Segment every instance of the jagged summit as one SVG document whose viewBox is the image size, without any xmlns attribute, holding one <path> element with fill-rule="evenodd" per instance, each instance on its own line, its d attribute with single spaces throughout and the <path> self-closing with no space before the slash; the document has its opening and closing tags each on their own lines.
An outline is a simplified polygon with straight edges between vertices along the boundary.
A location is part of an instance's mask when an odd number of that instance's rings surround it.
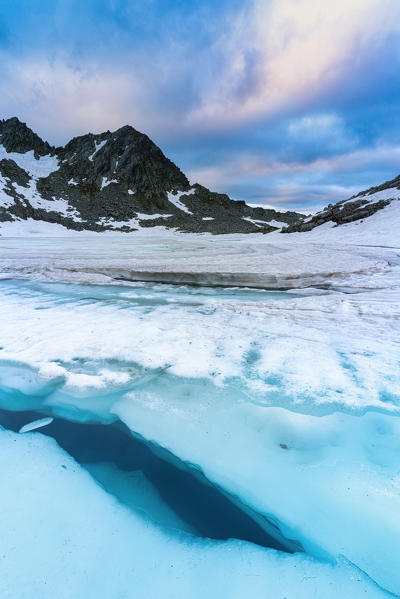
<svg viewBox="0 0 400 599">
<path fill-rule="evenodd" d="M 98 135 L 89 134 L 72 139 L 64 148 L 57 148 L 57 154 L 63 162 L 67 162 L 75 171 L 77 175 L 86 176 L 87 181 L 100 183 L 103 176 L 110 180 L 117 177 L 119 182 L 140 193 L 149 200 L 163 196 L 167 190 L 189 190 L 190 186 L 189 181 L 176 165 L 169 160 L 147 135 L 140 133 L 130 126 L 125 126 L 112 133 L 108 131 Z M 92 167 L 89 173 L 84 159 L 89 159 L 92 163 Z"/>
<path fill-rule="evenodd" d="M 54 152 L 54 149 L 48 143 L 44 141 L 26 125 L 26 123 L 21 122 L 17 117 L 13 117 L 6 120 L 0 120 L 0 144 L 2 144 L 7 152 L 13 152 L 24 153 L 33 150 L 36 158 Z"/>
<path fill-rule="evenodd" d="M 227 195 L 213 192 L 198 184 L 191 185 L 187 178 L 177 166 L 167 158 L 148 136 L 127 125 L 113 132 L 108 131 L 98 134 L 89 133 L 72 139 L 65 146 L 54 148 L 44 141 L 25 124 L 14 118 L 0 121 L 0 221 L 29 218 L 58 223 L 72 229 L 101 231 L 106 229 L 128 231 L 144 227 L 163 226 L 189 232 L 233 233 L 240 232 L 272 231 L 301 220 L 302 215 L 292 212 L 284 212 L 247 206 L 244 202 L 231 200 Z"/>
</svg>

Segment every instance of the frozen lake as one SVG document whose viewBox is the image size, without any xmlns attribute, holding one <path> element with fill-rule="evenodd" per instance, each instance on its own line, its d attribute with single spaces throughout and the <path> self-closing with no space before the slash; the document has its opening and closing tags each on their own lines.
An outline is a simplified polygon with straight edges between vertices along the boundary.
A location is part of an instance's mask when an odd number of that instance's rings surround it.
<svg viewBox="0 0 400 599">
<path fill-rule="evenodd" d="M 110 589 L 119 589 L 121 597 L 131 597 L 128 582 L 139 579 L 126 555 L 128 547 L 149 596 L 160 596 L 158 584 L 167 584 L 172 597 L 184 597 L 196 587 L 197 596 L 221 596 L 228 583 L 230 597 L 383 597 L 400 591 L 397 558 L 400 545 L 398 453 L 400 449 L 399 340 L 400 295 L 399 288 L 400 251 L 396 247 L 289 241 L 280 238 L 189 236 L 174 234 L 156 236 L 79 236 L 64 237 L 0 238 L 0 425 L 13 431 L 44 415 L 55 418 L 54 422 L 30 433 L 0 431 L 2 488 L 7 488 L 1 506 L 9 522 L 0 529 L 6 556 L 3 577 L 12 577 L 30 545 L 7 551 L 10 529 L 17 536 L 27 527 L 39 542 L 31 580 L 37 596 L 68 597 L 50 574 L 47 592 L 41 583 L 53 559 L 79 571 L 74 592 L 83 597 L 110 597 Z M 105 546 L 89 574 L 80 566 L 99 545 Z M 14 511 L 15 494 L 22 498 Z M 212 568 L 226 573 L 220 579 Z"/>
</svg>

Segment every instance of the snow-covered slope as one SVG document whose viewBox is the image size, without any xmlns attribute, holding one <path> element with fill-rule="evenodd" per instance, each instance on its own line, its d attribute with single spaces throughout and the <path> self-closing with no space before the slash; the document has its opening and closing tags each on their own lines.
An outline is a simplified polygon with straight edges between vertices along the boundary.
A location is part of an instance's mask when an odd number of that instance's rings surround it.
<svg viewBox="0 0 400 599">
<path fill-rule="evenodd" d="M 338 225 L 330 220 L 314 228 L 310 232 L 298 233 L 293 233 L 287 236 L 293 241 L 308 242 L 312 241 L 363 245 L 376 245 L 400 247 L 400 191 L 397 191 L 397 197 L 389 201 L 389 203 L 369 216 L 351 222 Z M 381 194 L 380 192 L 370 197 L 371 204 L 374 204 Z M 390 192 L 391 197 L 396 194 Z M 386 196 L 390 194 L 384 192 Z"/>
</svg>

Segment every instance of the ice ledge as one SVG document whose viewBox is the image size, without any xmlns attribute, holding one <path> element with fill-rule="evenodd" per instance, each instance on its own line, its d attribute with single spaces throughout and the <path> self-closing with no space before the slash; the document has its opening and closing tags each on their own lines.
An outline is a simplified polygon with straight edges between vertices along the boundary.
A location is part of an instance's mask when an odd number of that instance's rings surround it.
<svg viewBox="0 0 400 599">
<path fill-rule="evenodd" d="M 340 283 L 344 275 L 336 272 L 304 273 L 293 275 L 239 272 L 234 273 L 228 272 L 201 272 L 133 270 L 107 268 L 105 269 L 96 269 L 96 274 L 105 275 L 115 280 L 137 282 L 147 282 L 173 284 L 182 284 L 203 286 L 244 287 L 259 289 L 273 289 L 277 290 L 296 289 L 310 287 L 330 288 Z M 371 268 L 367 271 L 359 270 L 346 274 L 346 278 L 351 274 L 359 275 L 366 274 L 371 274 Z M 382 271 L 381 267 L 377 266 L 377 272 Z M 87 273 L 87 269 L 82 269 Z"/>
</svg>

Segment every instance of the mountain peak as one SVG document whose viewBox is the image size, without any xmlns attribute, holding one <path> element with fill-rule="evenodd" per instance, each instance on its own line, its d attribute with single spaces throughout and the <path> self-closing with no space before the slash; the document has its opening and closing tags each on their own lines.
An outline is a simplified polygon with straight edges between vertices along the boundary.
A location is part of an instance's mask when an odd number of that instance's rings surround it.
<svg viewBox="0 0 400 599">
<path fill-rule="evenodd" d="M 0 120 L 0 142 L 4 147 L 7 152 L 25 153 L 25 152 L 33 150 L 36 157 L 43 156 L 51 153 L 55 150 L 48 143 L 44 141 L 26 125 L 26 123 L 22 122 L 16 117 L 12 117 L 6 120 Z"/>
</svg>

